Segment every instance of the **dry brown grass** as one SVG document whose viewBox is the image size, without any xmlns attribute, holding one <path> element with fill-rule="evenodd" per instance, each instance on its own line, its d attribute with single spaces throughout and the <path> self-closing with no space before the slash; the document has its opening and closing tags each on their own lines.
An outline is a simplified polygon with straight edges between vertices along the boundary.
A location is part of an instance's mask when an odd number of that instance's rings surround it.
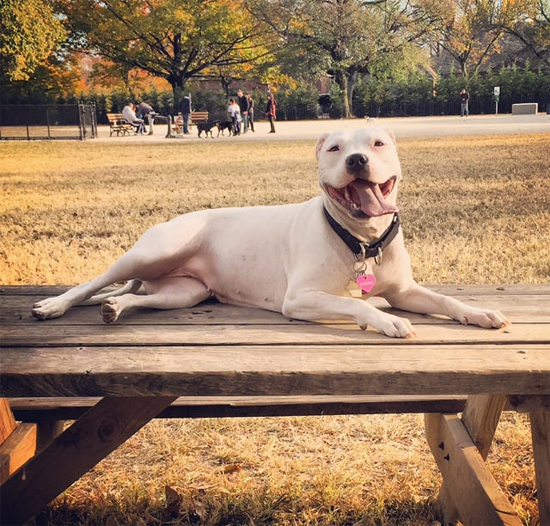
<svg viewBox="0 0 550 526">
<path fill-rule="evenodd" d="M 386 416 L 176 421 L 152 422 L 62 495 L 39 521 L 53 525 L 179 524 L 228 525 L 434 525 L 433 500 L 441 481 L 424 439 L 421 416 Z M 148 226 L 197 208 L 297 202 L 318 194 L 312 142 L 207 142 L 188 144 L 170 142 L 143 146 L 102 143 L 5 143 L 0 146 L 0 178 L 3 198 L 0 204 L 0 284 L 71 284 L 93 278 L 129 247 Z M 549 136 L 535 135 L 400 140 L 400 149 L 405 178 L 400 193 L 403 223 L 416 277 L 424 283 L 547 283 L 550 272 L 548 233 L 550 226 Z M 528 424 L 522 416 L 507 415 L 499 428 L 489 462 L 495 476 L 515 504 L 525 524 L 538 524 Z M 178 514 L 167 505 L 164 485 L 172 487 L 183 500 Z"/>
</svg>

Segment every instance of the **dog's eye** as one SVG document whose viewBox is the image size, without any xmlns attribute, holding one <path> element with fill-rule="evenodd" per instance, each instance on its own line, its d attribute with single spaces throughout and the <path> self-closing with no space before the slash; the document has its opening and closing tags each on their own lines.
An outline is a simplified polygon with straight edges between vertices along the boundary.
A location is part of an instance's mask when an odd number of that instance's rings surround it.
<svg viewBox="0 0 550 526">
<path fill-rule="evenodd" d="M 385 145 L 385 143 L 379 140 L 377 140 L 376 142 L 375 140 L 374 146 L 377 147 L 381 147 Z"/>
<path fill-rule="evenodd" d="M 340 149 L 338 145 L 335 145 L 333 146 L 327 151 L 332 152 L 339 151 Z"/>
</svg>

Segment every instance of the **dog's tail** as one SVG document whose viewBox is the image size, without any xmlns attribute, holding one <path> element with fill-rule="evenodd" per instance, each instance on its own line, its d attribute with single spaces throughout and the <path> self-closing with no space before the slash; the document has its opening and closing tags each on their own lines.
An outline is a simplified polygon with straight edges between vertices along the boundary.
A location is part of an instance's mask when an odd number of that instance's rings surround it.
<svg viewBox="0 0 550 526">
<path fill-rule="evenodd" d="M 95 295 L 81 303 L 78 305 L 97 305 L 102 303 L 106 299 L 112 297 L 120 296 L 124 294 L 132 294 L 138 292 L 142 284 L 140 280 L 135 279 L 127 282 L 125 285 L 120 288 L 110 292 L 107 292 Z"/>
</svg>

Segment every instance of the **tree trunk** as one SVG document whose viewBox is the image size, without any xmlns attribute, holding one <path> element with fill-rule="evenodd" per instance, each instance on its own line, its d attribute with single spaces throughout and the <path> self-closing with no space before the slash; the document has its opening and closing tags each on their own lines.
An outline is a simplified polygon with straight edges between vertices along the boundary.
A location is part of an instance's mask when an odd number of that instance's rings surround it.
<svg viewBox="0 0 550 526">
<path fill-rule="evenodd" d="M 351 116 L 350 106 L 348 92 L 348 84 L 349 86 L 348 77 L 348 73 L 344 71 L 336 71 L 335 78 L 337 83 L 341 90 L 343 95 L 344 111 L 344 118 L 350 118 Z"/>
<path fill-rule="evenodd" d="M 349 75 L 348 86 L 347 90 L 348 94 L 348 102 L 350 110 L 350 114 L 349 117 L 353 117 L 353 97 L 355 88 L 357 83 L 358 73 L 355 71 Z"/>
<path fill-rule="evenodd" d="M 185 79 L 175 79 L 173 78 L 168 80 L 172 87 L 174 103 L 173 102 L 174 108 L 174 113 L 178 113 L 181 102 L 185 94 Z"/>
</svg>

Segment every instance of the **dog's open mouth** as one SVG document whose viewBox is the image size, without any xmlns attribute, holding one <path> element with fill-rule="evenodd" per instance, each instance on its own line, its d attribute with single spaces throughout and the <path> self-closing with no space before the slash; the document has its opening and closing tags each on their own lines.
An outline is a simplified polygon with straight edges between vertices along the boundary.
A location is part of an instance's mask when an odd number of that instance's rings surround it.
<svg viewBox="0 0 550 526">
<path fill-rule="evenodd" d="M 330 197 L 334 199 L 356 216 L 362 214 L 369 217 L 375 217 L 398 212 L 398 208 L 393 204 L 387 201 L 395 186 L 397 176 L 393 176 L 385 182 L 380 184 L 373 183 L 362 179 L 356 179 L 345 187 L 338 189 L 327 185 L 327 191 Z"/>
</svg>

